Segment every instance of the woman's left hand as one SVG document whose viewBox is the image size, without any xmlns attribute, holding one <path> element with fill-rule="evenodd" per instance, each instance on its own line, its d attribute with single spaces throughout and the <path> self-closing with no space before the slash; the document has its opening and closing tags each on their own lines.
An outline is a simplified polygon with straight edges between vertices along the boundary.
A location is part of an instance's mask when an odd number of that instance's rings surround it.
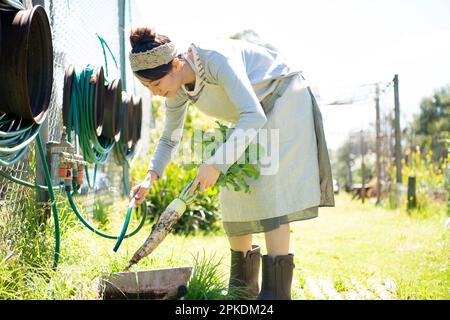
<svg viewBox="0 0 450 320">
<path fill-rule="evenodd" d="M 204 192 L 207 188 L 214 186 L 218 179 L 220 175 L 221 171 L 215 167 L 211 165 L 204 163 L 200 165 L 198 173 L 190 189 L 189 190 L 189 195 L 192 195 L 198 184 L 200 184 L 200 192 Z"/>
</svg>

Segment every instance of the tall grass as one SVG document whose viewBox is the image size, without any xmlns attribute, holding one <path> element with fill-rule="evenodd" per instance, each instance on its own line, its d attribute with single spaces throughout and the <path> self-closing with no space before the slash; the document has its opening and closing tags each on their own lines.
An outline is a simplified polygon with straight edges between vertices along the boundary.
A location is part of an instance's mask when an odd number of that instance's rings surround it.
<svg viewBox="0 0 450 320">
<path fill-rule="evenodd" d="M 224 267 L 223 261 L 224 257 L 216 258 L 215 254 L 209 255 L 203 250 L 202 254 L 199 252 L 193 255 L 193 261 L 194 269 L 193 274 L 189 282 L 188 289 L 185 299 L 188 300 L 239 300 L 243 297 L 245 297 L 245 292 L 243 287 L 236 287 L 228 288 L 228 271 Z"/>
<path fill-rule="evenodd" d="M 52 269 L 55 245 L 54 228 L 53 219 L 45 219 L 47 211 L 36 203 L 36 199 L 32 196 L 23 197 L 23 210 L 15 212 L 1 212 L 0 219 L 0 258 L 2 262 L 0 266 L 0 298 L 7 299 L 25 299 L 36 296 L 39 291 L 36 290 L 35 281 L 44 282 L 46 283 L 51 280 L 53 273 Z M 67 230 L 75 226 L 75 221 L 67 215 L 67 208 L 62 205 L 62 199 L 59 195 L 56 200 L 59 211 L 61 237 L 65 235 Z"/>
<path fill-rule="evenodd" d="M 408 177 L 416 177 L 416 194 L 417 210 L 415 210 L 415 215 L 423 214 L 426 216 L 432 215 L 436 210 L 436 205 L 442 205 L 448 201 L 449 191 L 449 163 L 447 158 L 434 159 L 433 151 L 428 144 L 421 148 L 417 146 L 416 149 L 406 148 L 404 157 L 401 161 L 402 169 L 402 184 L 408 187 Z M 398 207 L 406 208 L 408 200 L 405 191 L 399 200 L 395 193 L 400 194 L 396 186 L 392 185 L 391 188 L 390 200 L 387 208 L 394 209 Z M 388 172 L 392 182 L 396 179 L 396 167 L 392 164 L 388 166 Z"/>
<path fill-rule="evenodd" d="M 443 225 L 447 218 L 446 207 L 436 203 L 436 208 L 432 215 L 427 216 L 420 212 L 407 213 L 405 209 L 389 210 L 366 203 L 351 201 L 349 196 L 342 194 L 337 197 L 336 208 L 322 208 L 318 218 L 292 224 L 291 241 L 291 251 L 296 254 L 294 276 L 304 288 L 308 278 L 333 280 L 334 288 L 340 292 L 350 290 L 356 282 L 369 285 L 369 279 L 393 280 L 397 287 L 395 299 L 450 299 L 450 270 L 448 266 L 449 238 L 450 230 Z M 13 214 L 4 212 L 0 213 L 0 299 L 99 299 L 92 280 L 98 276 L 121 271 L 134 251 L 144 242 L 152 227 L 148 223 L 136 236 L 125 240 L 117 253 L 112 252 L 115 241 L 102 238 L 85 229 L 63 202 L 63 197 L 57 199 L 61 222 L 61 250 L 60 263 L 56 272 L 52 271 L 54 243 L 53 219 L 43 220 L 39 218 L 43 213 L 30 197 L 23 212 Z M 195 267 L 185 299 L 232 299 L 234 293 L 227 293 L 229 267 L 223 260 L 229 258 L 229 245 L 225 235 L 191 236 L 178 236 L 171 233 L 152 255 L 142 261 L 134 270 L 146 270 L 187 265 Z M 109 220 L 105 226 L 107 233 L 116 233 L 120 230 L 126 210 L 120 208 L 127 205 L 125 199 L 114 203 L 113 211 L 107 211 Z M 258 234 L 253 239 L 265 251 L 264 234 Z M 137 218 L 133 218 L 130 229 L 140 222 Z M 306 299 L 314 299 L 310 292 L 304 291 Z M 297 298 L 294 287 L 293 297 Z"/>
<path fill-rule="evenodd" d="M 205 251 L 201 256 L 198 252 L 194 257 L 193 255 L 194 269 L 193 274 L 189 283 L 188 290 L 185 299 L 188 300 L 219 300 L 224 298 L 227 288 L 225 281 L 226 274 L 219 269 L 222 263 L 222 259 L 215 260 L 215 256 L 207 257 Z"/>
</svg>

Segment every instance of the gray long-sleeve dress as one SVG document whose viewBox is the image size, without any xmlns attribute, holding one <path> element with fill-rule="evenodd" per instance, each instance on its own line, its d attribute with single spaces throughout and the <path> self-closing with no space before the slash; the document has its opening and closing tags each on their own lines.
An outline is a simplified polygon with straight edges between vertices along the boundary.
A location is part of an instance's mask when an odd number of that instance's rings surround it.
<svg viewBox="0 0 450 320">
<path fill-rule="evenodd" d="M 220 201 L 225 231 L 231 236 L 268 231 L 277 228 L 280 224 L 317 217 L 319 206 L 334 205 L 334 199 L 329 187 L 331 178 L 328 156 L 319 158 L 326 146 L 320 121 L 319 136 L 318 131 L 315 100 L 305 84 L 299 70 L 290 68 L 280 55 L 267 49 L 247 42 L 234 40 L 219 40 L 204 44 L 192 44 L 189 49 L 193 53 L 194 61 L 187 59 L 196 73 L 195 88 L 191 91 L 183 86 L 174 98 L 165 100 L 166 118 L 163 133 L 148 168 L 157 172 L 160 177 L 177 149 L 181 136 L 173 133 L 182 128 L 186 117 L 188 101 L 192 102 L 203 112 L 213 117 L 233 123 L 236 130 L 232 133 L 211 158 L 204 161 L 215 166 L 224 173 L 239 159 L 250 142 L 265 141 L 264 147 L 268 156 L 258 164 L 261 170 L 261 175 L 257 180 L 249 179 L 251 193 L 222 188 L 220 192 Z"/>
</svg>

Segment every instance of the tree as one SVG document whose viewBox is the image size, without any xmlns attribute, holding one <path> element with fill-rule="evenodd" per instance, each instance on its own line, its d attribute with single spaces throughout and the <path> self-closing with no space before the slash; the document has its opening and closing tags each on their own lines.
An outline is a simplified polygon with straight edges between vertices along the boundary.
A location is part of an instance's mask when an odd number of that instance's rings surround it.
<svg viewBox="0 0 450 320">
<path fill-rule="evenodd" d="M 414 144 L 422 146 L 427 144 L 434 149 L 435 161 L 442 157 L 447 157 L 447 148 L 440 142 L 450 138 L 450 86 L 447 87 L 439 89 L 435 91 L 432 97 L 426 97 L 422 99 L 420 106 L 420 113 L 415 116 L 410 130 L 413 135 Z"/>
<path fill-rule="evenodd" d="M 343 181 L 348 192 L 353 184 L 362 182 L 361 167 L 361 162 L 362 150 L 365 158 L 365 169 L 364 171 L 366 183 L 374 177 L 374 165 L 375 159 L 373 151 L 375 150 L 375 143 L 373 133 L 369 130 L 364 131 L 364 146 L 362 147 L 360 133 L 356 132 L 350 133 L 343 145 L 338 149 L 332 163 L 333 169 L 333 174 L 339 181 Z"/>
<path fill-rule="evenodd" d="M 420 106 L 421 111 L 419 115 L 416 115 L 413 127 L 416 134 L 423 135 L 432 135 L 436 133 L 445 133 L 448 135 L 450 131 L 450 85 L 449 87 L 436 90 L 433 96 L 422 99 Z"/>
<path fill-rule="evenodd" d="M 268 43 L 264 43 L 260 37 L 254 30 L 250 29 L 247 29 L 230 36 L 230 39 L 242 40 L 253 43 L 274 51 L 277 51 L 276 47 Z"/>
</svg>

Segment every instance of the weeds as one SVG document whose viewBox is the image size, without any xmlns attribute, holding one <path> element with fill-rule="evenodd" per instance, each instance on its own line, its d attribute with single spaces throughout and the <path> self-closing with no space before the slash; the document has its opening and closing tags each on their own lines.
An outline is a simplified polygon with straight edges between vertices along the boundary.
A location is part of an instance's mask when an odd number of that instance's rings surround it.
<svg viewBox="0 0 450 320">
<path fill-rule="evenodd" d="M 225 273 L 219 270 L 222 263 L 222 258 L 216 261 L 215 260 L 215 256 L 207 257 L 204 251 L 202 256 L 198 253 L 193 257 L 194 271 L 189 284 L 187 293 L 185 297 L 186 300 L 222 300 L 226 298 L 225 294 L 227 287 L 225 284 Z"/>
</svg>

